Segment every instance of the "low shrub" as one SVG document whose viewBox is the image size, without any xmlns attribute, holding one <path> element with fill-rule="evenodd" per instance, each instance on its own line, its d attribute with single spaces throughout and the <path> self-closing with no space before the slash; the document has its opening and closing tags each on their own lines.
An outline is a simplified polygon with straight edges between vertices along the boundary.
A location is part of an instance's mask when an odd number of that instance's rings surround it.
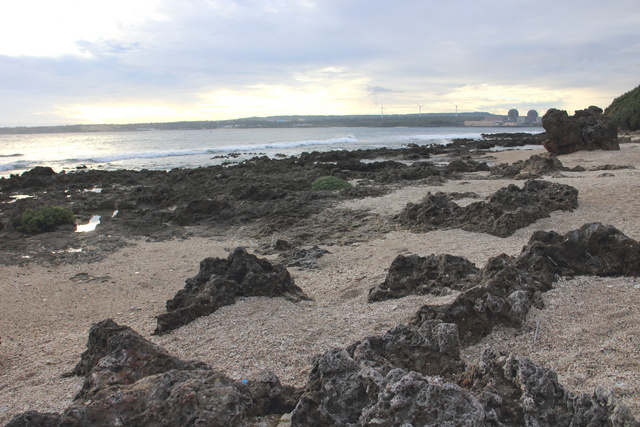
<svg viewBox="0 0 640 427">
<path fill-rule="evenodd" d="M 27 209 L 23 212 L 20 224 L 17 228 L 18 230 L 26 233 L 35 234 L 55 229 L 56 226 L 68 223 L 75 223 L 76 217 L 70 209 L 64 207 L 47 205 L 36 209 Z"/>
<path fill-rule="evenodd" d="M 352 186 L 349 182 L 341 179 L 334 176 L 327 176 L 316 179 L 312 183 L 312 190 L 317 191 L 331 191 L 340 190 Z"/>
</svg>

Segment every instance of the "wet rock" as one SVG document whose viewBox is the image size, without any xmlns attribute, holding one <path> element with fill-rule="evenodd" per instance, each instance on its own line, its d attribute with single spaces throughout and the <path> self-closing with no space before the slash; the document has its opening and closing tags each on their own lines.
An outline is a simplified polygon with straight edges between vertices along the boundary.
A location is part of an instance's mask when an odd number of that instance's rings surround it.
<svg viewBox="0 0 640 427">
<path fill-rule="evenodd" d="M 87 344 L 87 349 L 81 356 L 81 360 L 68 375 L 84 376 L 85 380 L 81 390 L 75 399 L 86 399 L 101 390 L 114 385 L 133 383 L 144 377 L 172 370 L 189 370 L 207 368 L 201 362 L 187 362 L 171 356 L 161 347 L 147 340 L 129 327 L 117 324 L 111 319 L 107 319 L 92 326 L 89 332 L 89 338 Z"/>
<path fill-rule="evenodd" d="M 419 327 L 408 325 L 399 325 L 381 336 L 370 337 L 356 343 L 347 348 L 335 348 L 314 359 L 313 367 L 303 394 L 292 415 L 292 425 L 316 426 L 325 425 L 362 425 L 359 420 L 368 413 L 373 414 L 381 392 L 389 385 L 400 380 L 399 371 L 414 371 L 422 375 L 441 375 L 447 377 L 456 375 L 464 370 L 464 364 L 460 359 L 456 325 L 447 325 L 437 321 L 423 324 Z"/>
<path fill-rule="evenodd" d="M 308 298 L 294 282 L 286 268 L 280 265 L 272 265 L 267 259 L 259 259 L 254 255 L 248 254 L 244 248 L 237 249 L 225 259 L 217 258 L 207 258 L 200 262 L 200 269 L 197 275 L 186 280 L 186 286 L 176 294 L 174 298 L 166 302 L 167 313 L 157 315 L 157 326 L 153 334 L 161 335 L 186 324 L 198 318 L 212 313 L 223 306 L 233 304 L 237 297 L 266 296 L 271 297 L 283 297 L 293 301 L 299 301 Z"/>
<path fill-rule="evenodd" d="M 617 139 L 617 126 L 611 118 L 602 114 L 602 109 L 591 105 L 588 109 L 576 111 L 574 116 L 569 117 L 565 110 L 549 109 L 542 119 L 542 124 L 546 131 L 547 138 L 544 142 L 544 147 L 550 152 L 557 155 L 568 154 L 576 151 L 585 150 L 592 151 L 597 149 L 608 150 L 619 150 L 619 145 Z"/>
<path fill-rule="evenodd" d="M 370 289 L 367 302 L 373 302 L 415 294 L 421 295 L 430 294 L 441 295 L 446 294 L 451 290 L 461 290 L 471 285 L 470 275 L 476 274 L 478 270 L 474 264 L 462 257 L 441 254 L 422 257 L 415 255 L 408 256 L 398 255 L 391 264 L 385 281 L 381 284 Z"/>
<path fill-rule="evenodd" d="M 559 382 L 555 372 L 533 362 L 527 358 L 510 355 L 506 356 L 498 355 L 489 349 L 483 355 L 480 363 L 470 366 L 460 380 L 460 384 L 478 399 L 484 408 L 487 420 L 493 425 L 523 425 L 536 426 L 548 425 L 561 426 L 592 425 L 638 425 L 626 408 L 617 404 L 614 392 L 597 388 L 591 395 L 587 394 L 577 395 L 565 390 Z"/>
<path fill-rule="evenodd" d="M 443 193 L 430 194 L 417 204 L 410 203 L 394 219 L 413 231 L 424 232 L 440 229 L 457 228 L 473 232 L 482 232 L 502 237 L 508 237 L 518 229 L 529 225 L 541 218 L 548 217 L 550 212 L 557 210 L 571 211 L 577 207 L 578 190 L 567 185 L 537 180 L 527 180 L 522 189 L 515 185 L 510 185 L 497 191 L 485 202 L 478 202 L 462 207 L 453 202 L 449 196 Z"/>
</svg>

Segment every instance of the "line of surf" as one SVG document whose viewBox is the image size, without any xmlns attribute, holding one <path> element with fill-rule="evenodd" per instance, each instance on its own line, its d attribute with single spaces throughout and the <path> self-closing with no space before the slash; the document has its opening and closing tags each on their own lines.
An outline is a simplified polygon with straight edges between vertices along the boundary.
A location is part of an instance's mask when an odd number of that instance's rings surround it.
<svg viewBox="0 0 640 427">
<path fill-rule="evenodd" d="M 106 163 L 127 160 L 172 157 L 213 154 L 243 152 L 252 152 L 265 150 L 284 149 L 289 149 L 310 146 L 321 146 L 345 144 L 351 144 L 359 142 L 355 136 L 349 136 L 324 140 L 307 140 L 288 142 L 277 142 L 257 144 L 227 145 L 229 146 L 198 148 L 194 149 L 172 150 L 147 151 L 141 152 L 118 153 L 103 155 L 81 157 L 66 160 L 69 162 Z"/>
</svg>

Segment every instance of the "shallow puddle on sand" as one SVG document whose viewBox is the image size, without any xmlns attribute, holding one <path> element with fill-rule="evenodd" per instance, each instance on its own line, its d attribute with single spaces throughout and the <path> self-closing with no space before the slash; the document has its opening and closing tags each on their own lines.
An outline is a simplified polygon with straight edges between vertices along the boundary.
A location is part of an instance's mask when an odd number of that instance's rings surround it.
<svg viewBox="0 0 640 427">
<path fill-rule="evenodd" d="M 94 231 L 97 226 L 100 222 L 101 215 L 93 215 L 88 224 L 77 224 L 76 231 L 77 232 L 85 232 Z"/>
</svg>

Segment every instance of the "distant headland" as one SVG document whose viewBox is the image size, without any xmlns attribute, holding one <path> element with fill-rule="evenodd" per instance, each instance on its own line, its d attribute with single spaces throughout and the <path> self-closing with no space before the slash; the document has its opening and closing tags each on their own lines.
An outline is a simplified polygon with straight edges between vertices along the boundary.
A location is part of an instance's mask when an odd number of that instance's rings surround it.
<svg viewBox="0 0 640 427">
<path fill-rule="evenodd" d="M 449 113 L 430 113 L 398 115 L 316 115 L 253 117 L 228 120 L 208 121 L 182 121 L 158 123 L 110 124 L 82 124 L 55 126 L 17 127 L 8 127 L 0 128 L 0 134 L 33 134 L 56 133 L 105 132 L 120 132 L 166 130 L 195 130 L 241 128 L 288 128 L 311 127 L 444 127 L 479 126 L 541 126 L 540 119 L 534 109 L 528 115 L 520 117 L 516 109 L 511 109 L 507 115 L 498 115 L 485 112 Z"/>
</svg>

